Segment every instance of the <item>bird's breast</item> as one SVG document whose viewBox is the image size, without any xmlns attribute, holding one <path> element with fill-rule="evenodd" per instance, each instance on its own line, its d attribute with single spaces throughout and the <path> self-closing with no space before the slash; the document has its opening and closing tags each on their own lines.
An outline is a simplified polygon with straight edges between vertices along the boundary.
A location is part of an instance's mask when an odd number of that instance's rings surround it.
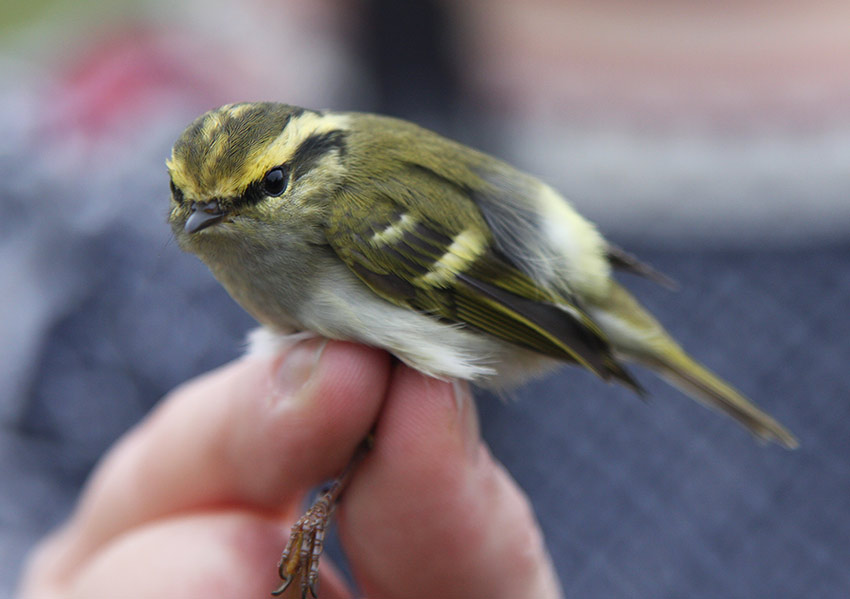
<svg viewBox="0 0 850 599">
<path fill-rule="evenodd" d="M 317 280 L 317 267 L 315 256 L 294 244 L 261 242 L 256 243 L 239 240 L 227 240 L 213 245 L 199 244 L 192 248 L 233 298 L 250 314 L 263 325 L 282 332 L 305 329 L 299 318 L 299 310 L 308 299 Z M 321 254 L 324 250 L 319 247 L 308 251 Z"/>
</svg>

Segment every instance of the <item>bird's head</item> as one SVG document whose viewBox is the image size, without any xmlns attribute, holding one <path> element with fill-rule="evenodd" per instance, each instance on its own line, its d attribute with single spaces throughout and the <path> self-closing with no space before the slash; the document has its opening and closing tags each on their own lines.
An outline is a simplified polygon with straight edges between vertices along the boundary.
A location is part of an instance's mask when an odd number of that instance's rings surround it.
<svg viewBox="0 0 850 599">
<path fill-rule="evenodd" d="M 319 224 L 330 191 L 342 181 L 345 171 L 344 163 L 347 146 L 347 115 L 312 111 L 289 105 L 272 103 L 241 103 L 224 106 L 203 115 L 190 124 L 175 143 L 167 165 L 170 176 L 171 194 L 169 221 L 180 245 L 186 249 L 198 250 L 197 245 L 220 239 L 222 235 L 244 237 L 274 230 L 284 235 L 288 231 L 306 231 Z"/>
</svg>

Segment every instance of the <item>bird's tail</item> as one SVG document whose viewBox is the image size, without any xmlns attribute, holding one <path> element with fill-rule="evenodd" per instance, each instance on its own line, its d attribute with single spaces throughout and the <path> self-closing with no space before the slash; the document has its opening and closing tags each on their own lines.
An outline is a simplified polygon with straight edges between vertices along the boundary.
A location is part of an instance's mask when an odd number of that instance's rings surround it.
<svg viewBox="0 0 850 599">
<path fill-rule="evenodd" d="M 798 443 L 794 436 L 773 418 L 759 409 L 738 391 L 691 358 L 666 332 L 660 324 L 619 284 L 612 282 L 611 293 L 594 307 L 593 316 L 609 336 L 615 349 L 622 357 L 648 367 L 693 398 L 732 417 L 761 439 L 776 442 L 788 448 L 796 448 Z"/>
<path fill-rule="evenodd" d="M 798 444 L 796 438 L 772 417 L 758 408 L 738 391 L 691 358 L 678 345 L 674 344 L 650 359 L 645 358 L 641 361 L 688 395 L 711 407 L 728 414 L 748 429 L 761 440 L 776 442 L 788 448 L 795 448 Z"/>
</svg>

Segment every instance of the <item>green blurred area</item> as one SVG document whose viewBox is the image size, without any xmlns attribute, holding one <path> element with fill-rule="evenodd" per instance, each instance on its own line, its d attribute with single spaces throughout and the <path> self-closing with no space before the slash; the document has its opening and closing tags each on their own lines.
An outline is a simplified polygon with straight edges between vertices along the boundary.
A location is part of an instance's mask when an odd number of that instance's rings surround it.
<svg viewBox="0 0 850 599">
<path fill-rule="evenodd" d="M 63 0 L 8 0 L 0 4 L 0 35 L 5 37 L 11 34 L 18 33 L 22 29 L 33 25 L 50 17 L 51 13 L 58 8 L 64 8 L 70 3 Z M 95 4 L 94 0 L 81 0 L 78 5 L 86 5 Z"/>
<path fill-rule="evenodd" d="M 96 25 L 102 21 L 124 13 L 132 13 L 132 7 L 149 5 L 151 2 L 131 2 L 127 0 L 6 0 L 0 3 L 0 41 L 5 43 L 23 37 L 40 36 L 40 26 L 61 27 L 69 26 L 76 28 L 82 25 Z"/>
</svg>

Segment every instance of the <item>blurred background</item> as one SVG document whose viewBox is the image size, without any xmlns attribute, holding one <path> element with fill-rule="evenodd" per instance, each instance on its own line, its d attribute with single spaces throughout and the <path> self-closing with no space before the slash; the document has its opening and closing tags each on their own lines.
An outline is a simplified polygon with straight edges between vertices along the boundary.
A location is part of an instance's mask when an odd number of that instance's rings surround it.
<svg viewBox="0 0 850 599">
<path fill-rule="evenodd" d="M 846 597 L 850 595 L 850 35 L 850 4 L 842 1 L 706 3 L 526 0 L 429 0 L 135 1 L 8 0 L 0 6 L 0 546 L 0 596 L 12 594 L 24 556 L 36 541 L 65 518 L 96 460 L 173 386 L 239 355 L 244 334 L 253 324 L 195 258 L 179 253 L 165 224 L 169 188 L 163 161 L 183 127 L 201 112 L 226 102 L 273 99 L 310 107 L 375 111 L 406 117 L 506 159 L 554 184 L 612 239 L 676 279 L 683 289 L 675 294 L 641 280 L 625 280 L 693 354 L 744 391 L 798 435 L 802 445 L 795 453 L 755 444 L 746 433 L 648 376 L 641 379 L 654 397 L 649 406 L 572 368 L 527 387 L 507 404 L 481 397 L 484 437 L 532 498 L 568 597 Z"/>
</svg>

